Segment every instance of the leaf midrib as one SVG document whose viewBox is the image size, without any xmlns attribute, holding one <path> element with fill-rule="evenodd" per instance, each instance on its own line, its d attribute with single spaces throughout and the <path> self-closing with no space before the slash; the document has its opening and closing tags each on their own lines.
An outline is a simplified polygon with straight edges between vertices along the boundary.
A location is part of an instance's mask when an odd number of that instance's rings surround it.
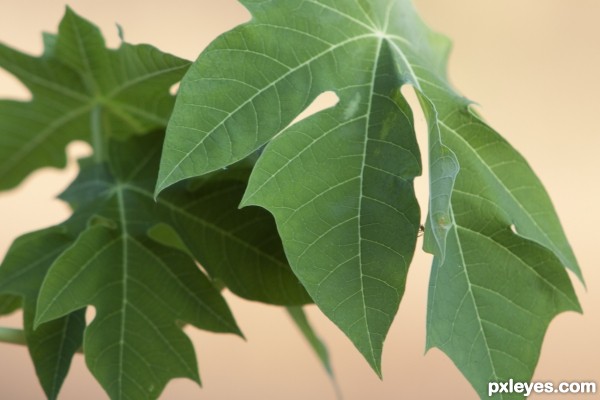
<svg viewBox="0 0 600 400">
<path fill-rule="evenodd" d="M 121 316 L 121 325 L 119 335 L 119 349 L 118 372 L 117 383 L 119 395 L 120 396 L 124 393 L 123 386 L 123 373 L 125 342 L 125 330 L 127 314 L 128 297 L 129 254 L 128 256 L 128 239 L 129 235 L 125 204 L 123 195 L 123 191 L 120 189 L 116 191 L 117 197 L 117 202 L 119 210 L 119 220 L 121 231 L 120 237 L 122 244 L 122 298 L 121 307 L 122 311 Z"/>
<path fill-rule="evenodd" d="M 381 375 L 380 367 L 376 361 L 375 352 L 369 327 L 366 298 L 365 300 L 365 289 L 364 284 L 365 274 L 363 270 L 362 253 L 362 245 L 363 241 L 361 217 L 362 215 L 362 209 L 364 178 L 367 156 L 367 152 L 369 139 L 370 123 L 375 85 L 380 55 L 383 44 L 383 39 L 380 39 L 377 45 L 372 69 L 371 82 L 368 105 L 365 118 L 365 136 L 363 146 L 361 165 L 359 177 L 359 184 L 358 207 L 357 217 L 358 249 L 358 262 L 360 278 L 360 289 L 362 305 L 362 312 L 364 317 L 371 359 L 377 374 Z"/>
<path fill-rule="evenodd" d="M 452 229 L 457 243 L 461 263 L 465 276 L 469 295 L 473 304 L 475 311 L 477 323 L 479 327 L 479 331 L 483 337 L 485 350 L 488 356 L 490 366 L 492 370 L 494 381 L 498 381 L 498 375 L 496 371 L 494 363 L 493 363 L 489 345 L 487 339 L 482 323 L 482 321 L 474 294 L 470 277 L 466 261 L 464 257 L 464 252 L 462 248 L 462 244 L 458 233 L 457 226 L 453 225 Z M 451 219 L 456 222 L 453 209 L 451 205 L 450 209 Z M 503 399 L 504 397 L 501 393 L 499 398 Z M 441 263 L 440 268 L 444 265 Z"/>
</svg>

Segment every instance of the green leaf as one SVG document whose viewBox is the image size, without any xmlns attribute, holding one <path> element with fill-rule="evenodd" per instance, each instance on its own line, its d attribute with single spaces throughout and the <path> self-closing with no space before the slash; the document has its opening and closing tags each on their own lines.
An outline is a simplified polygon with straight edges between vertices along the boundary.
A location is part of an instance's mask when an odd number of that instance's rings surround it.
<svg viewBox="0 0 600 400">
<path fill-rule="evenodd" d="M 351 339 L 379 374 L 382 344 L 403 295 L 407 269 L 413 254 L 419 225 L 419 212 L 411 180 L 421 171 L 419 154 L 412 126 L 412 113 L 399 91 L 403 81 L 394 62 L 394 48 L 385 40 L 341 12 L 319 3 L 279 2 L 277 6 L 249 3 L 255 22 L 238 28 L 212 44 L 185 77 L 169 127 L 159 178 L 158 190 L 180 179 L 205 173 L 240 159 L 263 144 L 284 128 L 321 92 L 335 89 L 340 101 L 338 105 L 289 128 L 267 145 L 253 172 L 243 205 L 257 204 L 268 209 L 274 214 L 292 268 L 316 303 Z M 223 57 L 228 60 L 226 69 L 221 66 Z M 314 15 L 328 15 L 324 21 Z M 344 64 L 344 71 L 335 69 Z"/>
<path fill-rule="evenodd" d="M 302 305 L 312 301 L 288 265 L 272 216 L 260 208 L 255 207 L 238 210 L 238 205 L 245 190 L 252 162 L 245 159 L 237 165 L 186 185 L 181 185 L 166 193 L 154 203 L 153 192 L 159 161 L 162 136 L 156 136 L 130 145 L 116 146 L 112 149 L 111 160 L 116 174 L 127 182 L 121 187 L 140 204 L 146 204 L 153 214 L 147 217 L 148 221 L 162 222 L 172 227 L 175 234 L 206 270 L 212 278 L 222 280 L 231 291 L 244 298 L 273 304 L 290 305 Z M 132 170 L 143 171 L 143 175 L 133 180 L 124 177 Z"/>
<path fill-rule="evenodd" d="M 115 158 L 113 171 L 108 170 L 105 164 L 82 163 L 82 172 L 74 184 L 62 195 L 75 209 L 74 216 L 66 223 L 70 228 L 84 230 L 75 243 L 55 261 L 45 279 L 38 301 L 37 324 L 57 318 L 90 304 L 96 307 L 96 317 L 86 330 L 84 344 L 86 359 L 89 368 L 112 398 L 156 398 L 169 380 L 175 377 L 186 377 L 199 381 L 194 349 L 190 341 L 176 323 L 182 320 L 200 328 L 218 332 L 240 333 L 223 298 L 185 253 L 159 245 L 148 238 L 146 232 L 157 221 L 151 196 L 143 196 L 127 188 L 139 186 L 152 188 L 158 153 L 162 136 L 149 135 L 142 139 L 121 144 L 114 142 L 114 147 L 141 148 L 145 157 L 126 161 Z"/>
<path fill-rule="evenodd" d="M 128 210 L 120 204 L 124 219 L 119 230 L 97 225 L 86 230 L 72 247 L 60 256 L 47 275 L 39 297 L 38 323 L 54 319 L 90 304 L 95 306 L 97 315 L 85 332 L 84 346 L 88 367 L 113 399 L 156 399 L 168 381 L 175 377 L 187 377 L 199 382 L 195 353 L 191 342 L 175 322 L 180 321 L 188 322 L 197 327 L 219 332 L 239 332 L 225 303 L 218 292 L 185 254 L 141 239 L 128 230 L 137 221 L 127 219 Z M 120 200 L 123 194 L 116 193 Z"/>
<path fill-rule="evenodd" d="M 488 382 L 505 382 L 511 379 L 520 382 L 527 382 L 531 379 L 538 360 L 543 337 L 550 322 L 557 314 L 567 310 L 582 311 L 563 265 L 551 251 L 534 242 L 515 235 L 507 225 L 497 218 L 498 207 L 472 195 L 455 191 L 453 208 L 455 223 L 448 236 L 446 256 L 443 261 L 437 256 L 434 261 L 430 285 L 427 327 L 427 348 L 438 347 L 448 354 L 482 397 L 488 397 L 487 388 Z M 522 399 L 522 394 L 496 394 L 493 399 Z M 464 183 L 459 173 L 458 188 Z"/>
<path fill-rule="evenodd" d="M 42 282 L 50 266 L 54 261 L 68 246 L 72 239 L 62 228 L 51 228 L 22 236 L 16 240 L 9 250 L 0 268 L 0 293 L 10 293 L 23 297 L 24 319 L 24 335 L 40 382 L 48 398 L 56 399 L 69 369 L 73 356 L 81 347 L 85 323 L 83 310 L 75 310 L 62 318 L 43 324 L 35 330 L 33 325 L 36 308 L 36 302 Z"/>
<path fill-rule="evenodd" d="M 98 156 L 102 158 L 102 147 L 107 136 L 125 137 L 132 134 L 141 134 L 156 128 L 164 127 L 173 105 L 173 98 L 169 93 L 169 87 L 179 80 L 188 67 L 189 62 L 162 52 L 151 46 L 122 43 L 118 50 L 106 49 L 102 35 L 96 27 L 67 8 L 57 35 L 44 35 L 44 52 L 39 58 L 25 54 L 0 43 L 0 66 L 20 80 L 31 92 L 33 99 L 29 102 L 0 100 L 0 191 L 17 186 L 30 172 L 45 166 L 63 167 L 66 162 L 64 147 L 73 140 L 91 141 Z"/>
<path fill-rule="evenodd" d="M 21 308 L 21 300 L 19 296 L 9 295 L 0 295 L 0 315 L 7 315 L 12 313 L 20 308 Z"/>
<path fill-rule="evenodd" d="M 286 308 L 288 313 L 298 328 L 321 363 L 328 375 L 338 400 L 342 400 L 343 396 L 341 392 L 334 373 L 330 359 L 327 347 L 315 331 L 306 314 L 303 308 L 298 306 L 291 306 Z"/>
<path fill-rule="evenodd" d="M 257 204 L 273 212 L 292 268 L 320 309 L 348 335 L 379 374 L 382 344 L 399 304 L 419 222 L 419 210 L 413 196 L 412 179 L 420 173 L 420 161 L 409 108 L 399 92 L 403 84 L 414 86 L 429 126 L 430 196 L 424 248 L 435 255 L 430 292 L 428 345 L 442 347 L 481 393 L 485 379 L 505 377 L 511 367 L 520 378 L 529 379 L 537 362 L 541 340 L 550 320 L 562 310 L 579 310 L 565 267 L 582 276 L 546 191 L 525 160 L 511 146 L 470 110 L 471 102 L 456 92 L 446 79 L 446 66 L 450 45 L 448 39 L 427 29 L 408 0 L 390 0 L 347 2 L 328 0 L 292 1 L 243 1 L 254 19 L 215 40 L 185 75 L 168 128 L 156 193 L 181 180 L 206 174 L 231 164 L 264 146 L 264 150 L 254 169 L 242 205 Z M 321 92 L 334 91 L 340 99 L 337 105 L 290 126 L 292 122 Z M 536 316 L 530 324 L 508 317 L 516 308 Z M 529 353 L 520 355 L 526 341 Z"/>
<path fill-rule="evenodd" d="M 581 311 L 565 267 L 571 269 L 581 278 L 581 273 L 546 192 L 524 159 L 503 139 L 470 110 L 467 104 L 456 101 L 432 79 L 421 81 L 424 95 L 429 96 L 438 116 L 434 117 L 429 112 L 430 130 L 437 131 L 460 165 L 460 170 L 446 198 L 451 199 L 448 211 L 441 220 L 431 216 L 435 211 L 431 209 L 428 224 L 447 234 L 444 254 L 429 248 L 435 255 L 429 293 L 427 347 L 438 347 L 448 354 L 481 395 L 487 397 L 487 383 L 493 381 L 530 381 L 538 361 L 542 340 L 550 322 L 557 314 L 567 310 Z M 497 394 L 494 399 L 523 398 L 518 395 Z M 432 173 L 431 181 L 448 179 L 446 175 Z"/>
<path fill-rule="evenodd" d="M 287 264 L 271 216 L 262 209 L 236 210 L 245 186 L 244 174 L 236 168 L 222 172 L 189 187 L 182 185 L 156 203 L 152 195 L 164 134 L 156 133 L 126 140 L 110 142 L 108 163 L 97 164 L 88 159 L 81 162 L 81 171 L 76 181 L 60 196 L 74 208 L 74 215 L 62 225 L 71 232 L 81 232 L 76 241 L 56 259 L 46 276 L 38 299 L 37 324 L 56 319 L 88 305 L 96 307 L 96 317 L 85 331 L 84 348 L 88 367 L 112 398 L 157 398 L 170 378 L 185 377 L 200 382 L 194 349 L 189 339 L 181 330 L 181 321 L 209 331 L 241 334 L 221 294 L 194 263 L 196 258 L 213 278 L 225 282 L 233 291 L 251 299 L 286 304 L 306 304 L 310 299 Z"/>
<path fill-rule="evenodd" d="M 199 185 L 194 185 L 194 190 L 184 190 L 170 191 L 158 199 L 156 209 L 159 215 L 173 227 L 185 245 L 213 278 L 221 280 L 233 292 L 246 299 L 281 305 L 302 305 L 312 301 L 291 270 L 284 253 L 280 238 L 271 215 L 263 210 L 255 207 L 238 210 L 238 205 L 246 187 L 246 180 L 240 179 L 238 171 L 226 171 Z M 142 193 L 151 201 L 152 193 L 147 190 Z"/>
</svg>

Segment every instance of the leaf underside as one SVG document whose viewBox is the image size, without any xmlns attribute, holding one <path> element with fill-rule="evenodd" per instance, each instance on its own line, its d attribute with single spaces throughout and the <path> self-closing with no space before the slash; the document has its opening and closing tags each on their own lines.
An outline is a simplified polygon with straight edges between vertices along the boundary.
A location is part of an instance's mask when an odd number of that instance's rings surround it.
<svg viewBox="0 0 600 400">
<path fill-rule="evenodd" d="M 241 205 L 259 205 L 273 213 L 291 267 L 321 310 L 347 334 L 379 375 L 383 342 L 401 299 L 421 217 L 411 182 L 422 172 L 411 112 L 399 89 L 406 83 L 414 87 L 429 125 L 430 197 L 424 248 L 434 254 L 428 309 L 428 346 L 439 347 L 448 354 L 482 396 L 489 381 L 514 376 L 529 381 L 536 365 L 543 336 L 552 317 L 565 310 L 580 310 L 565 267 L 582 276 L 548 196 L 535 174 L 520 154 L 470 110 L 470 102 L 455 91 L 445 78 L 449 41 L 426 28 L 408 0 L 388 0 L 348 2 L 329 0 L 242 1 L 254 19 L 217 38 L 201 55 L 184 77 L 167 131 L 156 194 L 179 181 L 223 168 L 262 148 L 262 153 L 254 168 Z M 333 90 L 340 99 L 337 105 L 290 126 L 291 122 L 321 93 Z"/>
</svg>

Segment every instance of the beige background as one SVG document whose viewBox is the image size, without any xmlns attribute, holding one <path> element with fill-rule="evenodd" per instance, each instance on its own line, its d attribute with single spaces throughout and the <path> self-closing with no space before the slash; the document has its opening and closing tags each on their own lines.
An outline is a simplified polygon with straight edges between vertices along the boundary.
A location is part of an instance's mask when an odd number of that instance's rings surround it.
<svg viewBox="0 0 600 400">
<path fill-rule="evenodd" d="M 600 380 L 600 276 L 598 251 L 600 222 L 598 178 L 600 94 L 600 0 L 452 0 L 414 0 L 431 27 L 450 36 L 455 44 L 450 66 L 452 81 L 464 94 L 478 102 L 485 117 L 526 156 L 549 190 L 587 279 L 587 291 L 575 283 L 586 315 L 562 314 L 551 325 L 535 377 L 539 380 Z M 173 381 L 166 389 L 163 399 L 334 399 L 334 392 L 318 363 L 282 310 L 240 300 L 227 296 L 248 341 L 233 337 L 190 330 L 198 353 L 204 389 L 186 380 Z M 338 379 L 346 399 L 476 399 L 474 392 L 441 351 L 433 350 L 424 355 L 426 291 L 431 259 L 419 250 L 412 266 L 407 292 L 386 344 L 384 355 L 384 382 L 379 381 L 344 336 L 313 308 L 310 313 L 330 347 Z M 72 0 L 73 9 L 100 25 L 111 45 L 118 44 L 114 22 L 123 25 L 128 42 L 149 42 L 164 50 L 192 59 L 218 34 L 249 18 L 244 9 L 233 0 L 106 1 Z M 0 258 L 17 235 L 61 221 L 68 214 L 64 205 L 52 199 L 75 176 L 73 157 L 86 153 L 85 145 L 70 146 L 71 164 L 66 171 L 46 170 L 35 173 L 16 191 L 0 194 Z M 36 54 L 41 50 L 40 31 L 55 31 L 65 6 L 62 0 L 0 0 L 0 41 Z M 0 399 L 15 400 L 43 399 L 25 348 L 0 343 Z M 107 399 L 77 356 L 60 399 Z M 0 97 L 27 98 L 26 91 L 0 70 Z M 16 315 L 0 320 L 2 326 L 19 326 L 20 316 Z M 558 399 L 599 398 L 600 396 L 537 396 Z M 421 198 L 425 199 L 425 178 L 418 181 Z"/>
</svg>

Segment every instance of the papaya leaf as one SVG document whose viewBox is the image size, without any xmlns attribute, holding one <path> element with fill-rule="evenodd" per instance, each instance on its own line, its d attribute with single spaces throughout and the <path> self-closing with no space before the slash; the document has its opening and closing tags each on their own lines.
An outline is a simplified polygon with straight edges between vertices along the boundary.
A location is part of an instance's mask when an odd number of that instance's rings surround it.
<svg viewBox="0 0 600 400">
<path fill-rule="evenodd" d="M 526 383 L 531 379 L 539 357 L 543 337 L 550 322 L 556 315 L 564 311 L 582 311 L 563 264 L 552 252 L 537 243 L 514 234 L 504 220 L 497 219 L 498 207 L 483 199 L 455 189 L 453 200 L 454 224 L 449 233 L 445 258 L 435 257 L 430 283 L 427 328 L 427 348 L 438 347 L 450 356 L 457 366 L 469 380 L 483 399 L 488 397 L 487 386 L 489 382 L 504 382 L 510 379 Z M 499 393 L 491 397 L 495 399 L 522 399 L 524 395 Z M 462 187 L 463 182 L 459 173 L 457 188 Z"/>
<path fill-rule="evenodd" d="M 193 346 L 176 322 L 185 321 L 197 327 L 219 332 L 239 332 L 224 300 L 208 280 L 185 254 L 140 238 L 129 229 L 136 224 L 136 219 L 130 219 L 128 210 L 124 205 L 119 205 L 123 218 L 117 230 L 98 224 L 84 231 L 74 245 L 61 255 L 48 272 L 40 293 L 37 323 L 48 321 L 90 304 L 95 306 L 97 315 L 85 332 L 84 346 L 87 365 L 112 399 L 138 398 L 143 399 L 157 398 L 168 381 L 176 377 L 186 377 L 199 382 L 199 378 Z M 124 197 L 117 192 L 119 200 Z"/>
<path fill-rule="evenodd" d="M 63 228 L 57 227 L 31 233 L 17 239 L 10 248 L 0 268 L 0 293 L 10 293 L 23 297 L 24 321 L 24 334 L 35 369 L 43 389 L 49 399 L 56 399 L 70 366 L 73 355 L 81 348 L 85 324 L 84 310 L 75 310 L 61 318 L 45 323 L 34 330 L 34 318 L 36 310 L 36 303 L 41 284 L 53 261 L 71 244 L 72 238 Z"/>
<path fill-rule="evenodd" d="M 177 187 L 167 192 L 155 204 L 153 192 L 160 157 L 162 134 L 157 134 L 135 144 L 115 146 L 111 149 L 111 162 L 116 175 L 125 177 L 129 171 L 137 170 L 141 172 L 135 180 L 124 179 L 123 189 L 141 204 L 148 204 L 154 215 L 149 215 L 147 220 L 171 226 L 178 238 L 213 278 L 224 282 L 231 291 L 244 298 L 278 305 L 302 305 L 312 301 L 288 265 L 272 216 L 258 207 L 238 210 L 238 205 L 245 190 L 252 162 L 244 160 L 228 169 Z M 73 203 L 72 197 L 81 198 L 80 191 L 75 196 L 68 191 L 63 197 Z"/>
<path fill-rule="evenodd" d="M 443 349 L 481 394 L 487 381 L 507 377 L 512 369 L 519 380 L 529 380 L 539 357 L 539 349 L 550 320 L 561 311 L 580 310 L 565 268 L 582 275 L 547 193 L 523 157 L 471 110 L 471 103 L 451 86 L 446 75 L 449 40 L 425 27 L 409 0 L 343 2 L 332 0 L 244 1 L 254 19 L 215 39 L 184 76 L 167 133 L 155 195 L 176 182 L 222 169 L 264 146 L 241 205 L 259 205 L 269 210 L 275 217 L 291 267 L 321 310 L 345 332 L 379 375 L 382 344 L 400 302 L 421 216 L 412 191 L 412 179 L 421 173 L 419 153 L 413 131 L 411 111 L 399 90 L 405 83 L 414 87 L 428 123 L 430 194 L 424 249 L 434 254 L 428 309 L 428 345 Z M 334 90 L 340 102 L 297 123 L 291 123 L 321 93 Z M 516 312 L 530 314 L 529 322 L 509 316 Z"/>
<path fill-rule="evenodd" d="M 460 164 L 460 170 L 445 197 L 450 200 L 447 214 L 431 208 L 427 227 L 436 227 L 447 235 L 444 254 L 436 251 L 435 247 L 425 247 L 435 255 L 430 282 L 427 331 L 427 348 L 438 347 L 448 354 L 482 397 L 487 395 L 487 382 L 512 379 L 525 382 L 530 381 L 538 361 L 543 338 L 551 320 L 562 311 L 582 311 L 565 268 L 569 269 L 582 279 L 581 272 L 564 234 L 549 198 L 542 185 L 522 156 L 476 115 L 465 102 L 455 101 L 448 89 L 442 90 L 443 82 L 431 76 L 421 80 L 422 96 L 432 103 L 424 107 L 430 126 L 430 134 L 439 135 Z M 431 180 L 445 180 L 448 188 L 448 175 L 432 173 Z M 494 399 L 523 398 L 518 395 L 497 394 Z"/>
<path fill-rule="evenodd" d="M 45 166 L 64 167 L 66 160 L 64 149 L 73 139 L 92 142 L 98 157 L 102 157 L 102 148 L 108 136 L 126 137 L 133 134 L 143 134 L 152 129 L 164 127 L 174 104 L 168 89 L 181 78 L 190 62 L 162 52 L 151 46 L 122 43 L 118 49 L 107 49 L 100 31 L 96 27 L 67 8 L 57 35 L 44 35 L 44 52 L 39 58 L 25 54 L 0 43 L 0 66 L 20 80 L 30 91 L 33 98 L 27 102 L 0 100 L 0 191 L 17 186 L 30 172 Z"/>
<path fill-rule="evenodd" d="M 283 304 L 306 304 L 310 298 L 288 266 L 271 216 L 259 208 L 238 210 L 237 206 L 245 187 L 247 174 L 233 168 L 191 185 L 181 185 L 156 203 L 152 197 L 164 134 L 160 132 L 124 141 L 116 140 L 109 142 L 108 162 L 99 164 L 90 159 L 82 160 L 79 177 L 61 196 L 74 210 L 72 217 L 57 228 L 75 233 L 68 242 L 68 248 L 56 246 L 50 242 L 53 260 L 40 277 L 43 281 L 37 301 L 36 323 L 39 329 L 89 305 L 95 306 L 96 316 L 85 330 L 84 345 L 87 366 L 112 399 L 157 398 L 170 378 L 185 377 L 200 382 L 194 350 L 189 339 L 180 329 L 183 322 L 209 331 L 241 334 L 219 290 L 193 261 L 198 260 L 213 279 L 225 282 L 235 292 L 250 299 Z M 1 269 L 19 275 L 23 264 L 11 263 Z"/>
<path fill-rule="evenodd" d="M 317 2 L 279 2 L 276 7 L 246 2 L 254 16 L 254 22 L 236 29 L 212 44 L 185 77 L 168 130 L 159 179 L 158 189 L 185 177 L 199 175 L 224 166 L 245 156 L 259 147 L 288 125 L 321 92 L 334 89 L 340 99 L 339 106 L 320 113 L 290 128 L 268 144 L 254 169 L 243 203 L 263 206 L 274 214 L 290 265 L 316 303 L 351 339 L 379 374 L 383 342 L 403 294 L 407 270 L 414 251 L 420 215 L 412 184 L 413 178 L 421 172 L 419 153 L 412 126 L 412 115 L 399 90 L 402 81 L 394 61 L 393 48 L 382 38 L 364 30 L 363 26 Z M 228 60 L 226 68 L 220 67 L 223 57 Z M 330 18 L 322 21 L 314 15 L 326 15 Z M 386 215 L 385 222 L 375 219 L 382 214 Z"/>
</svg>

